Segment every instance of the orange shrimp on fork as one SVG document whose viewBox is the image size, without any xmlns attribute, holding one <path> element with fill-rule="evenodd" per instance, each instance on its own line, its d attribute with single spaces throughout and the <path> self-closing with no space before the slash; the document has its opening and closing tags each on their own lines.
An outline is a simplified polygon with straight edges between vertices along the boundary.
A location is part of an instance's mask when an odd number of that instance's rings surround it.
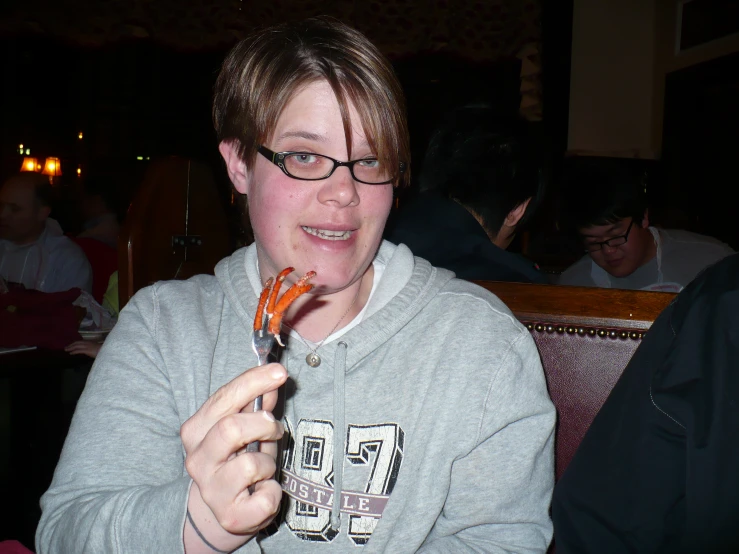
<svg viewBox="0 0 739 554">
<path fill-rule="evenodd" d="M 277 298 L 283 281 L 295 268 L 289 267 L 279 273 L 277 277 L 268 279 L 260 295 L 254 320 L 252 336 L 252 349 L 257 356 L 259 367 L 266 364 L 275 340 L 284 348 L 280 335 L 281 325 L 285 313 L 291 304 L 301 295 L 313 289 L 313 285 L 307 282 L 316 275 L 316 271 L 309 271 L 287 290 L 279 300 Z M 257 396 L 254 401 L 254 411 L 260 411 L 262 407 L 262 396 Z M 245 450 L 258 449 L 258 441 L 249 445 Z"/>
<path fill-rule="evenodd" d="M 307 282 L 316 275 L 316 271 L 309 271 L 287 290 L 278 301 L 278 297 L 281 286 L 287 276 L 294 271 L 294 267 L 288 267 L 279 273 L 276 278 L 268 279 L 261 293 L 255 317 L 253 329 L 255 336 L 263 337 L 265 330 L 273 336 L 280 346 L 284 347 L 280 337 L 281 326 L 284 315 L 291 304 L 301 295 L 313 289 L 314 285 Z"/>
</svg>

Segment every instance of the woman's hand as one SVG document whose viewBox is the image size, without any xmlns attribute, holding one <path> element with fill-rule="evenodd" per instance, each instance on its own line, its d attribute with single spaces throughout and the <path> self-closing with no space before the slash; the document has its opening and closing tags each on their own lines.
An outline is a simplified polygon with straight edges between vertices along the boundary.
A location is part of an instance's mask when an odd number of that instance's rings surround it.
<svg viewBox="0 0 739 554">
<path fill-rule="evenodd" d="M 243 544 L 261 529 L 270 523 L 278 512 L 282 493 L 280 485 L 273 479 L 276 468 L 277 441 L 282 437 L 284 430 L 271 414 L 277 400 L 277 390 L 287 379 L 287 371 L 278 363 L 250 369 L 215 392 L 181 428 L 181 437 L 186 453 L 185 466 L 193 481 L 188 501 L 188 510 L 200 533 L 217 549 L 230 552 Z M 184 531 L 185 552 L 211 552 L 187 520 Z M 253 441 L 261 441 L 260 452 L 236 454 Z M 252 413 L 253 399 L 262 394 L 264 411 Z"/>
<path fill-rule="evenodd" d="M 81 354 L 86 355 L 94 359 L 97 355 L 102 345 L 102 342 L 80 340 L 72 343 L 65 347 L 65 351 L 73 355 L 79 355 Z"/>
</svg>

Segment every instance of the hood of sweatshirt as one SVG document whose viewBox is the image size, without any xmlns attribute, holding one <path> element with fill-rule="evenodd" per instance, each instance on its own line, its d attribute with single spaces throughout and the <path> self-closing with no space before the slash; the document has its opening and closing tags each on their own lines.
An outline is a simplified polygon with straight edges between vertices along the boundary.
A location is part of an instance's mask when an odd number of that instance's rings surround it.
<svg viewBox="0 0 739 554">
<path fill-rule="evenodd" d="M 333 366 L 333 420 L 337 431 L 334 435 L 339 443 L 334 450 L 334 489 L 331 524 L 334 529 L 340 529 L 340 507 L 343 470 L 342 458 L 345 448 L 346 433 L 345 412 L 345 376 L 359 366 L 359 362 L 391 338 L 420 312 L 455 275 L 450 271 L 434 267 L 426 260 L 415 258 L 407 247 L 384 241 L 374 258 L 385 266 L 382 277 L 373 292 L 361 322 L 336 340 L 321 345 L 321 358 Z M 221 261 L 216 267 L 215 274 L 223 291 L 245 328 L 251 332 L 259 295 L 263 286 L 258 272 L 256 247 L 253 245 L 235 252 L 232 256 Z M 304 346 L 294 341 L 289 341 L 285 352 L 278 352 L 278 358 L 286 365 L 292 349 L 304 350 Z"/>
<path fill-rule="evenodd" d="M 51 240 L 63 236 L 63 231 L 59 223 L 55 220 L 51 218 L 47 218 L 44 228 L 38 238 L 32 242 L 27 243 L 20 245 L 15 244 L 9 240 L 0 240 L 0 245 L 2 245 L 7 252 L 15 252 L 29 249 L 34 246 L 40 245 L 42 246 Z"/>
<path fill-rule="evenodd" d="M 415 258 L 408 248 L 403 245 L 396 246 L 384 240 L 375 257 L 386 266 L 381 280 L 373 294 L 361 323 L 334 342 L 323 344 L 322 351 L 332 355 L 337 343 L 343 341 L 352 344 L 346 362 L 349 371 L 362 358 L 380 346 L 411 320 L 438 292 L 455 275 L 450 271 L 434 267 L 428 262 L 420 258 Z M 253 245 L 239 250 L 216 266 L 215 275 L 230 304 L 236 312 L 246 329 L 251 330 L 259 296 L 263 286 L 257 270 L 256 249 Z"/>
<path fill-rule="evenodd" d="M 38 238 L 34 242 L 18 245 L 8 240 L 0 240 L 0 275 L 5 275 L 9 281 L 21 283 L 28 288 L 39 288 L 43 283 L 46 270 L 46 264 L 51 253 L 62 242 L 67 240 L 59 223 L 51 218 L 47 218 L 44 228 Z"/>
</svg>

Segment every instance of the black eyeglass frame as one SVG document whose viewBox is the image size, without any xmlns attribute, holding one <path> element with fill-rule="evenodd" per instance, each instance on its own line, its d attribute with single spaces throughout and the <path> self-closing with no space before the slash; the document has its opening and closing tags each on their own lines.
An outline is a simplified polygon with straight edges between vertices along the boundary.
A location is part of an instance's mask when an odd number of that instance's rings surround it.
<svg viewBox="0 0 739 554">
<path fill-rule="evenodd" d="M 264 146 L 259 146 L 257 151 L 272 163 L 276 165 L 288 176 L 296 180 L 311 181 L 320 181 L 328 178 L 334 173 L 337 168 L 344 166 L 348 168 L 354 180 L 361 183 L 371 185 L 382 185 L 389 184 L 396 180 L 405 172 L 406 166 L 405 162 L 400 161 L 399 173 L 386 181 L 380 182 L 368 182 L 358 178 L 354 172 L 354 165 L 359 162 L 377 159 L 375 158 L 364 158 L 342 162 L 334 159 L 328 156 L 311 152 L 293 151 L 275 152 Z M 332 162 L 333 166 L 329 172 L 324 176 L 317 178 L 307 178 L 295 176 L 288 171 L 284 163 L 284 158 L 290 155 L 304 155 L 319 156 Z"/>
<path fill-rule="evenodd" d="M 586 253 L 591 253 L 596 252 L 602 250 L 604 245 L 613 248 L 620 246 L 627 243 L 629 234 L 631 229 L 635 222 L 633 218 L 624 234 L 616 236 L 604 241 L 591 243 L 587 244 L 585 250 Z M 619 242 L 616 244 L 612 244 L 613 241 L 619 241 L 623 239 L 623 242 Z"/>
</svg>

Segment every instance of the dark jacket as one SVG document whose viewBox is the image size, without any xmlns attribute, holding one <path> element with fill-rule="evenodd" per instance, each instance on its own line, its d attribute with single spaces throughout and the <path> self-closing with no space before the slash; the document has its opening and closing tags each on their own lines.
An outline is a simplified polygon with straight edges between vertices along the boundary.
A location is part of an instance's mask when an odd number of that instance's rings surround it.
<svg viewBox="0 0 739 554">
<path fill-rule="evenodd" d="M 645 552 L 694 553 L 739 552 L 739 255 L 733 255 L 707 269 L 682 291 L 654 323 L 586 435 L 570 465 L 554 490 L 553 512 L 557 553 L 608 553 Z"/>
<path fill-rule="evenodd" d="M 533 262 L 520 255 L 506 251 L 493 244 L 478 221 L 465 209 L 455 202 L 435 194 L 422 194 L 403 207 L 390 223 L 385 238 L 391 242 L 398 244 L 403 243 L 417 256 L 427 260 L 436 266 L 451 270 L 460 278 L 470 280 L 474 279 L 532 283 L 543 283 L 547 282 Z"/>
</svg>

